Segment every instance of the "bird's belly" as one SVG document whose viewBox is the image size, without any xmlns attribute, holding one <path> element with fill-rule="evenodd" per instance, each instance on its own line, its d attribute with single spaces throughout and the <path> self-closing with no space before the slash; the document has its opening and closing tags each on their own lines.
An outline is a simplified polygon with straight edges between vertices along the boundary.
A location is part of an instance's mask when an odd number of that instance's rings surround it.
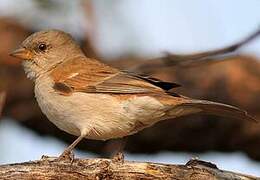
<svg viewBox="0 0 260 180">
<path fill-rule="evenodd" d="M 74 93 L 69 96 L 64 96 L 59 94 L 51 89 L 45 88 L 37 88 L 36 86 L 35 91 L 36 98 L 41 109 L 51 122 L 52 122 L 59 128 L 71 134 L 78 136 L 83 132 L 87 132 L 86 138 L 102 140 L 126 136 L 134 133 L 157 122 L 159 117 L 163 116 L 162 105 L 155 100 L 148 97 L 139 97 L 121 101 L 114 97 L 108 94 Z"/>
</svg>

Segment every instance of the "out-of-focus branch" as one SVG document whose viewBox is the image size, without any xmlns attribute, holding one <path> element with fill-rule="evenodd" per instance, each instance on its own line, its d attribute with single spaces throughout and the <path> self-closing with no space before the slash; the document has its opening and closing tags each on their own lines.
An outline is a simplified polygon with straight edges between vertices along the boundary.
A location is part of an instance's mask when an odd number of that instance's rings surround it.
<svg viewBox="0 0 260 180">
<path fill-rule="evenodd" d="M 0 91 L 0 117 L 1 117 L 4 104 L 6 98 L 6 94 L 3 90 L 1 93 Z"/>
<path fill-rule="evenodd" d="M 150 61 L 146 61 L 144 62 L 140 65 L 134 68 L 134 70 L 140 70 L 144 68 L 148 71 L 153 69 L 155 68 L 169 66 L 184 66 L 197 65 L 201 63 L 205 63 L 213 61 L 219 61 L 229 59 L 233 56 L 237 56 L 238 55 L 233 53 L 236 51 L 258 37 L 260 34 L 260 27 L 258 30 L 251 34 L 250 35 L 239 42 L 229 46 L 220 49 L 203 52 L 199 53 L 184 55 L 169 53 L 164 57 L 157 58 L 153 59 L 151 59 L 152 63 Z"/>
</svg>

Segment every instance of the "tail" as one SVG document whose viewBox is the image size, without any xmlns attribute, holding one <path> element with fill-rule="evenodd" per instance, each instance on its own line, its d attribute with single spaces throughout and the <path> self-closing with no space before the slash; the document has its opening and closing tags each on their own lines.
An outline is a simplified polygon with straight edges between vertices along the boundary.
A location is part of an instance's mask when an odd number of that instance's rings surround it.
<svg viewBox="0 0 260 180">
<path fill-rule="evenodd" d="M 245 111 L 236 107 L 229 105 L 221 103 L 214 102 L 203 100 L 190 99 L 176 106 L 172 109 L 169 111 L 169 115 L 177 117 L 190 114 L 199 113 L 214 115 L 219 116 L 226 117 L 243 120 L 248 120 L 256 122 L 258 121 L 252 117 Z"/>
</svg>

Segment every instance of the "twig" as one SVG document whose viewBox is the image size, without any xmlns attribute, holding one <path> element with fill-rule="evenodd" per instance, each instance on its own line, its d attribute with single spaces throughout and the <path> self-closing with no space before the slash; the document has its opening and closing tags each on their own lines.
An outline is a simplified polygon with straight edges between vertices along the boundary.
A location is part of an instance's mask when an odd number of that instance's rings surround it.
<svg viewBox="0 0 260 180">
<path fill-rule="evenodd" d="M 149 71 L 155 68 L 163 67 L 168 66 L 188 66 L 193 65 L 197 63 L 202 63 L 220 60 L 225 60 L 230 57 L 235 56 L 234 52 L 236 51 L 258 37 L 260 34 L 260 29 L 258 29 L 258 30 L 251 34 L 247 37 L 239 42 L 229 46 L 220 49 L 203 52 L 199 53 L 184 55 L 169 53 L 164 57 L 153 59 L 150 61 L 147 61 L 136 67 L 132 70 L 138 71 L 139 70 L 146 69 L 146 71 Z M 148 64 L 152 62 L 151 61 L 153 62 L 152 64 Z"/>
</svg>

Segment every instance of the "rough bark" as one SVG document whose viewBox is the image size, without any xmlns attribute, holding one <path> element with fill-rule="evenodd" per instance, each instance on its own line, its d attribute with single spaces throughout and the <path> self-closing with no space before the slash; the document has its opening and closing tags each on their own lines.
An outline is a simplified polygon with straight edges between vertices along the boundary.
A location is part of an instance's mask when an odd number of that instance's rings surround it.
<svg viewBox="0 0 260 180">
<path fill-rule="evenodd" d="M 33 179 L 37 180 L 44 179 L 61 179 L 65 180 L 67 179 L 71 180 L 82 179 L 137 179 L 180 179 L 178 180 L 193 179 L 205 180 L 214 179 L 234 179 L 238 180 L 241 179 L 245 180 L 260 179 L 260 178 L 233 172 L 225 171 L 218 169 L 214 164 L 207 162 L 196 160 L 191 160 L 184 165 L 175 165 L 154 163 L 142 162 L 132 162 L 128 161 L 122 162 L 109 159 L 76 159 L 72 162 L 59 161 L 47 160 L 34 161 L 16 164 L 4 165 L 0 165 L 0 179 L 7 179 L 12 180 L 21 179 L 19 180 L 28 179 Z"/>
</svg>

